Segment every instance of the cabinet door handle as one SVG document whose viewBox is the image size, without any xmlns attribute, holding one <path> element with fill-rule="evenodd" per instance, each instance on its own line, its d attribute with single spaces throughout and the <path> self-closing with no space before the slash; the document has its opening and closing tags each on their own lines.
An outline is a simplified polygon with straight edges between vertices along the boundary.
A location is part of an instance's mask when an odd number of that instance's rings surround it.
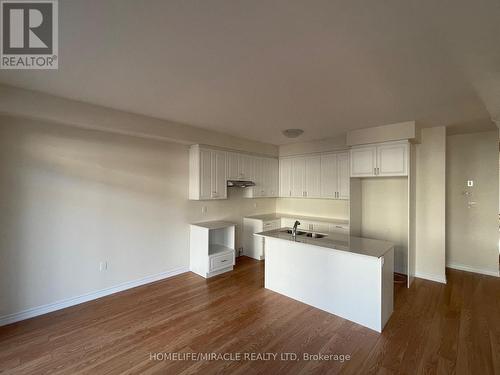
<svg viewBox="0 0 500 375">
<path fill-rule="evenodd" d="M 381 174 L 380 173 L 380 169 L 381 168 L 377 167 L 377 175 Z"/>
</svg>

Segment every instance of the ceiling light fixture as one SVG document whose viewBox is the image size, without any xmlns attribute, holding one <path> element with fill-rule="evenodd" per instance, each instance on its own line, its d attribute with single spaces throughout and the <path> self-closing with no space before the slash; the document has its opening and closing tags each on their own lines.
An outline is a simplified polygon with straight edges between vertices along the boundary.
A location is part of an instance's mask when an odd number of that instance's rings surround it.
<svg viewBox="0 0 500 375">
<path fill-rule="evenodd" d="M 300 129 L 287 129 L 282 131 L 283 135 L 289 138 L 296 138 L 303 134 L 304 130 Z"/>
</svg>

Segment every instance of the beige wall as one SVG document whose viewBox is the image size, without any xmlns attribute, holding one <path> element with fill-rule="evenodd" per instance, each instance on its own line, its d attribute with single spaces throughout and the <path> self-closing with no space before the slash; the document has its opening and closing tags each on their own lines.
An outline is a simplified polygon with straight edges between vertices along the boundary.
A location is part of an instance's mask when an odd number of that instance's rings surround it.
<svg viewBox="0 0 500 375">
<path fill-rule="evenodd" d="M 0 117 L 0 316 L 107 288 L 125 282 L 188 266 L 189 258 L 188 223 L 204 220 L 220 219 L 235 220 L 240 224 L 243 215 L 275 211 L 275 199 L 243 199 L 240 191 L 230 191 L 230 200 L 214 202 L 200 202 L 188 201 L 188 147 L 184 145 L 81 129 L 40 122 Z M 98 270 L 100 261 L 109 262 L 109 269 L 103 273 Z M 204 205 L 209 210 L 205 215 L 200 212 Z"/>
<path fill-rule="evenodd" d="M 441 127 L 421 129 L 421 143 L 416 146 L 416 221 L 415 225 L 416 235 L 416 262 L 415 269 L 417 277 L 427 278 L 446 283 L 445 266 L 445 255 L 446 237 L 445 233 L 446 205 L 446 127 Z"/>
<path fill-rule="evenodd" d="M 499 197 L 498 188 L 498 135 L 497 131 L 447 136 L 446 189 L 446 261 L 448 266 L 489 274 L 498 275 L 498 201 Z M 472 193 L 471 200 L 476 202 L 474 207 L 468 209 L 467 198 L 463 191 L 468 191 Z M 475 184 L 473 188 L 466 188 L 466 180 L 474 180 Z"/>
<path fill-rule="evenodd" d="M 280 213 L 284 213 L 295 214 L 301 216 L 309 216 L 349 220 L 349 201 L 343 200 L 313 199 L 287 198 L 278 198 L 276 204 L 276 210 Z"/>
<path fill-rule="evenodd" d="M 120 134 L 187 144 L 203 144 L 274 156 L 278 156 L 278 146 L 270 144 L 245 139 L 193 126 L 131 113 L 38 92 L 8 86 L 0 84 L 0 113 L 6 115 L 43 120 L 52 123 L 57 123 L 80 128 L 98 130 Z"/>
<path fill-rule="evenodd" d="M 389 241 L 395 243 L 395 272 L 406 273 L 407 256 L 408 248 L 408 179 L 405 177 L 395 177 L 379 178 L 361 178 L 361 236 L 371 238 Z"/>
</svg>

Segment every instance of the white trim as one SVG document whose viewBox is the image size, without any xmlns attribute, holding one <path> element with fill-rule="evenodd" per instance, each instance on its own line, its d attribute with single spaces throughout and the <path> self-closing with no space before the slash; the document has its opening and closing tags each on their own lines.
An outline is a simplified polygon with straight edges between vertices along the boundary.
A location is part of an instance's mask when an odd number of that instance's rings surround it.
<svg viewBox="0 0 500 375">
<path fill-rule="evenodd" d="M 447 283 L 446 276 L 429 274 L 418 272 L 416 272 L 414 276 L 417 278 L 424 279 L 428 280 L 445 284 Z"/>
<path fill-rule="evenodd" d="M 48 304 L 20 311 L 20 312 L 10 314 L 0 317 L 0 326 L 31 318 L 37 316 L 76 305 L 136 287 L 171 277 L 190 271 L 188 266 L 177 268 L 153 275 L 147 276 L 143 278 L 125 282 L 117 285 L 93 292 L 88 293 L 78 296 L 69 298 Z"/>
<path fill-rule="evenodd" d="M 453 263 L 448 263 L 447 262 L 446 267 L 459 270 L 470 272 L 487 275 L 491 276 L 500 277 L 500 274 L 498 270 L 496 271 L 485 269 L 477 268 L 461 264 Z"/>
</svg>

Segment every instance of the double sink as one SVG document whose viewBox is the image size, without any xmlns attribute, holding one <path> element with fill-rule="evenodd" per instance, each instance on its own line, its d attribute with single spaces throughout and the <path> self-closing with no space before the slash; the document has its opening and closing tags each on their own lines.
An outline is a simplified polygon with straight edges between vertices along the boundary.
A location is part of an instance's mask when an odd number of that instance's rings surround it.
<svg viewBox="0 0 500 375">
<path fill-rule="evenodd" d="M 296 236 L 301 236 L 305 235 L 306 237 L 317 238 L 322 238 L 327 236 L 327 235 L 319 233 L 312 232 L 308 232 L 296 230 Z M 280 231 L 283 233 L 287 233 L 291 235 L 292 234 L 292 230 L 290 229 Z"/>
</svg>

